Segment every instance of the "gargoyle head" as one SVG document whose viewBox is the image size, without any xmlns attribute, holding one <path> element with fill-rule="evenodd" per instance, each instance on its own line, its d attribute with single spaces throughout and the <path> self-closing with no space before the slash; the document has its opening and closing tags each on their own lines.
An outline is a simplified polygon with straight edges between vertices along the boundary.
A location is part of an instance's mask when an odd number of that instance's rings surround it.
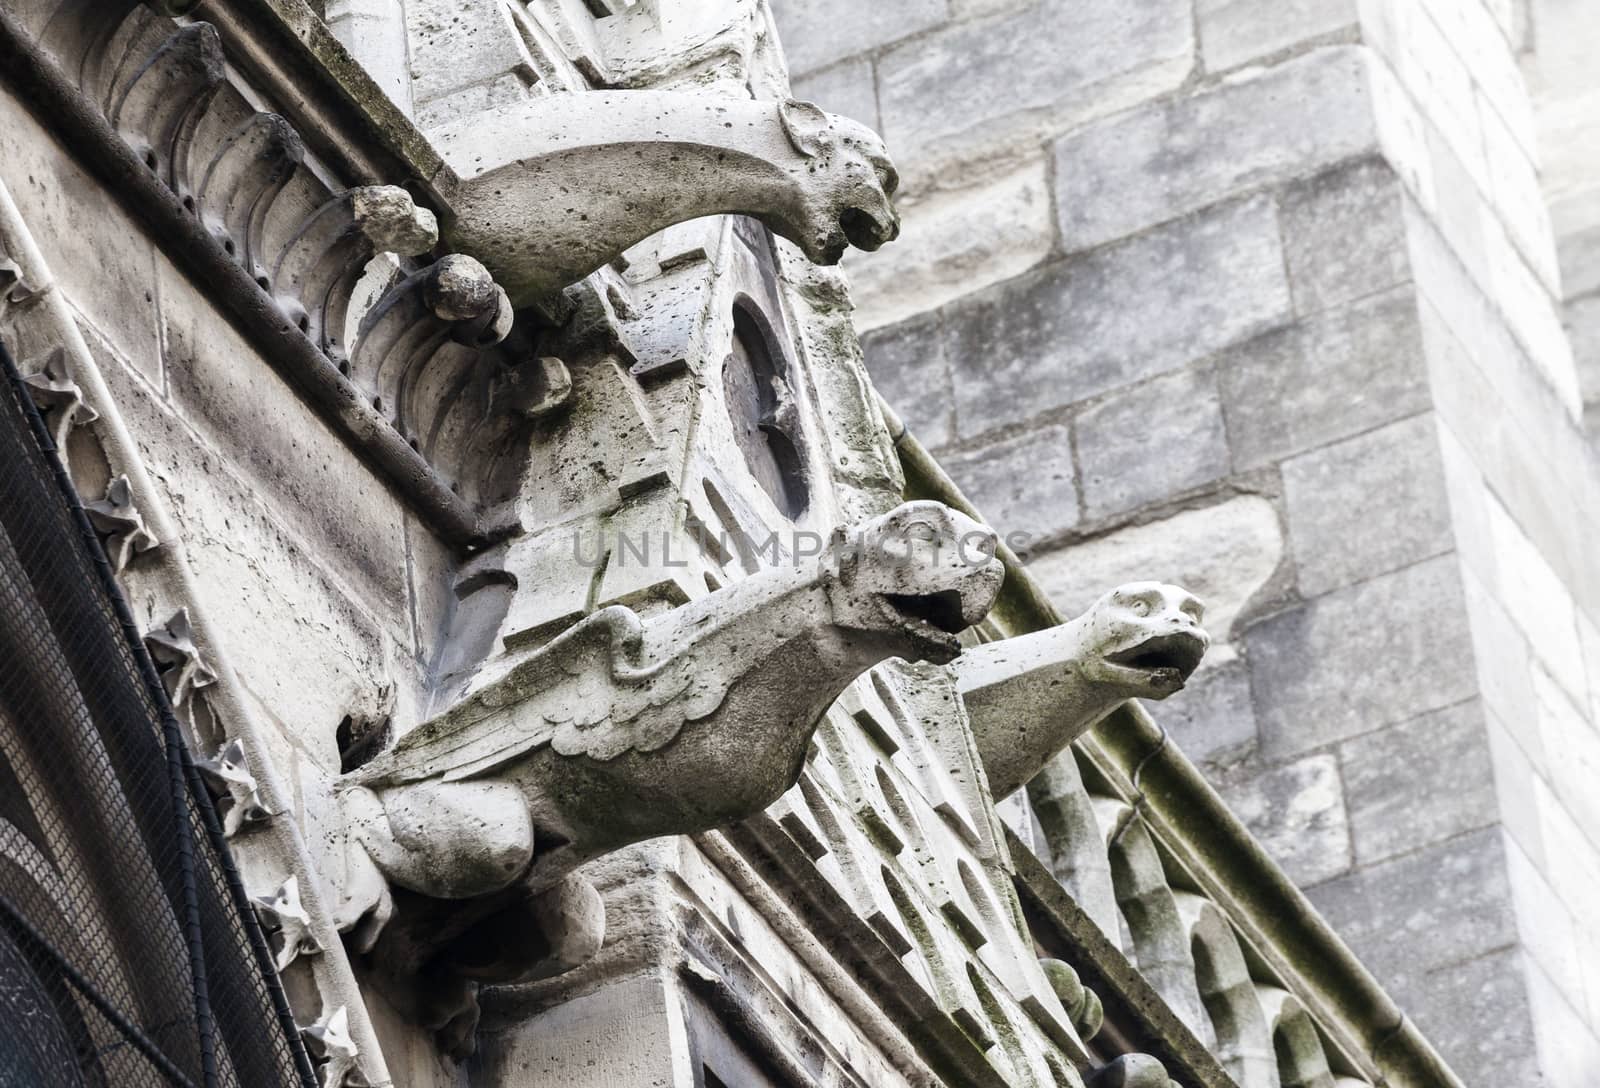
<svg viewBox="0 0 1600 1088">
<path fill-rule="evenodd" d="M 982 620 L 992 605 L 1005 571 L 995 554 L 996 538 L 991 529 L 938 502 L 916 500 L 856 527 L 835 533 L 828 559 L 828 589 L 834 624 L 851 632 L 886 638 L 896 656 L 944 664 L 960 653 L 959 632 Z"/>
<path fill-rule="evenodd" d="M 1130 696 L 1161 699 L 1181 689 L 1199 664 L 1211 641 L 1201 626 L 1205 605 L 1196 597 L 1180 587 L 1153 582 L 1139 582 L 1118 587 L 1099 599 L 1089 610 L 1087 640 L 1092 655 L 1082 665 L 1087 678 L 1125 689 Z"/>
<path fill-rule="evenodd" d="M 804 206 L 799 222 L 782 231 L 817 264 L 836 264 L 850 245 L 871 252 L 898 236 L 899 220 L 890 200 L 898 185 L 898 175 L 879 136 L 866 126 L 826 112 L 808 102 L 790 101 L 780 104 L 780 117 L 785 134 L 802 157 L 803 174 L 798 178 Z"/>
</svg>

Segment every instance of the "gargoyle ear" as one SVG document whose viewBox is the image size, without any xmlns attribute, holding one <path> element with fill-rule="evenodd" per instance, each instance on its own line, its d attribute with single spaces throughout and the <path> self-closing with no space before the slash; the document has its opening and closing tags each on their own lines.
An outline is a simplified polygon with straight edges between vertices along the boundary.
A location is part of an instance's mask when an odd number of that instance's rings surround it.
<svg viewBox="0 0 1600 1088">
<path fill-rule="evenodd" d="M 796 100 L 789 100 L 780 104 L 779 113 L 784 132 L 796 150 L 806 157 L 816 157 L 824 151 L 823 137 L 829 127 L 829 118 L 827 113 L 813 103 Z"/>
</svg>

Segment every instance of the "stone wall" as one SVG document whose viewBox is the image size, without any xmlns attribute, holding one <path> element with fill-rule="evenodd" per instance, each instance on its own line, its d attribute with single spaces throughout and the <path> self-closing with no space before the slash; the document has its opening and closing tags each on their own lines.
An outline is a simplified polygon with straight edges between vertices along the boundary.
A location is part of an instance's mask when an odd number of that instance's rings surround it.
<svg viewBox="0 0 1600 1088">
<path fill-rule="evenodd" d="M 341 769 L 337 732 L 345 717 L 380 722 L 392 713 L 411 723 L 424 717 L 429 669 L 447 612 L 452 555 L 301 398 L 201 290 L 54 138 L 9 95 L 0 93 L 0 175 L 47 259 L 159 493 L 155 498 L 177 523 L 200 597 L 190 605 L 216 618 L 253 713 L 271 728 L 272 756 L 316 835 L 328 805 L 317 796 Z M 134 593 L 130 602 L 142 626 L 159 628 L 170 616 L 151 614 L 155 603 Z M 78 478 L 79 487 L 94 496 L 106 486 Z"/>
<path fill-rule="evenodd" d="M 1600 1064 L 1600 943 L 1589 935 L 1600 896 L 1600 814 L 1588 789 L 1600 760 L 1600 569 L 1591 560 L 1600 505 L 1600 462 L 1581 428 L 1585 387 L 1562 319 L 1583 314 L 1581 231 L 1564 212 L 1559 252 L 1539 158 L 1567 141 L 1530 96 L 1517 62 L 1532 20 L 1520 4 L 1383 0 L 1289 3 L 1260 0 L 927 0 L 894 6 L 789 0 L 774 4 L 801 95 L 879 126 L 906 178 L 902 242 L 849 263 L 874 381 L 999 529 L 1032 534 L 1031 567 L 1069 613 L 1129 576 L 1175 580 L 1207 596 L 1218 646 L 1190 689 L 1155 712 L 1472 1085 L 1581 1085 Z"/>
<path fill-rule="evenodd" d="M 1596 407 L 1600 404 L 1600 167 L 1600 74 L 1593 65 L 1593 44 L 1600 33 L 1600 10 L 1576 0 L 1517 0 L 1511 25 L 1536 115 L 1542 181 L 1555 230 L 1567 320 L 1587 404 L 1587 426 L 1592 435 L 1600 425 Z"/>
</svg>

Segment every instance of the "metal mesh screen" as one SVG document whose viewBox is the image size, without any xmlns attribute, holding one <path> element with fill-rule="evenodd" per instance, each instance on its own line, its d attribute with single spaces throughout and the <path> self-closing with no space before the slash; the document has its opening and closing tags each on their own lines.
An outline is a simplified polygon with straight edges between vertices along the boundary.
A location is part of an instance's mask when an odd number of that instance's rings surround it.
<svg viewBox="0 0 1600 1088">
<path fill-rule="evenodd" d="M 312 1085 L 314 1078 L 208 797 L 184 746 L 179 727 L 100 548 L 4 346 L 0 347 L 0 662 L 0 1088 Z"/>
</svg>

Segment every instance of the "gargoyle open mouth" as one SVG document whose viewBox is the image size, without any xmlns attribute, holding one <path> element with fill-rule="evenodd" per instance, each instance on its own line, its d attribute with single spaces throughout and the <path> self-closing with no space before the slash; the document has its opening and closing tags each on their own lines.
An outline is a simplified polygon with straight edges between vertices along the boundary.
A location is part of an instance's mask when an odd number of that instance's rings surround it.
<svg viewBox="0 0 1600 1088">
<path fill-rule="evenodd" d="M 895 613 L 904 628 L 915 637 L 947 651 L 953 656 L 961 648 L 957 635 L 971 625 L 964 616 L 961 596 L 955 589 L 935 593 L 912 595 L 885 593 L 879 596 L 887 608 Z"/>
<path fill-rule="evenodd" d="M 863 209 L 857 208 L 846 208 L 840 216 L 839 225 L 845 237 L 851 245 L 863 251 L 872 252 L 898 236 L 898 222 L 892 218 L 884 220 Z"/>
<path fill-rule="evenodd" d="M 1207 640 L 1194 632 L 1179 631 L 1169 634 L 1152 637 L 1130 648 L 1108 654 L 1105 659 L 1110 664 L 1147 673 L 1154 679 L 1174 678 L 1180 682 L 1186 681 L 1198 666 L 1207 649 Z"/>
</svg>

